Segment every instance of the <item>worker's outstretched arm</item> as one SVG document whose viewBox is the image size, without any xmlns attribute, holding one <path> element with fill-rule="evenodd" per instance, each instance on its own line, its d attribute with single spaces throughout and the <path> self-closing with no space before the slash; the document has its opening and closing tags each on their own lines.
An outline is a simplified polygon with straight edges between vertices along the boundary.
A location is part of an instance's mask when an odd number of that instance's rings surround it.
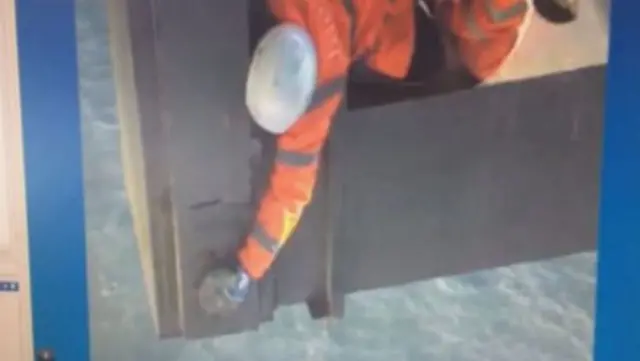
<svg viewBox="0 0 640 361">
<path fill-rule="evenodd" d="M 288 130 L 277 139 L 278 150 L 271 173 L 268 187 L 258 207 L 256 222 L 245 243 L 238 253 L 239 265 L 254 280 L 260 279 L 270 267 L 279 251 L 290 237 L 298 224 L 305 208 L 311 200 L 320 162 L 320 156 L 329 131 L 332 120 L 342 100 L 349 62 L 348 25 L 335 9 L 330 8 L 334 4 L 322 5 L 329 1 L 315 1 L 313 7 L 308 1 L 273 0 L 269 2 L 272 11 L 280 21 L 293 23 L 307 29 L 313 40 L 316 49 L 318 68 L 318 82 L 312 103 L 305 114 Z"/>
<path fill-rule="evenodd" d="M 313 111 L 304 116 L 290 131 L 279 137 L 277 154 L 271 173 L 268 187 L 259 205 L 255 224 L 245 244 L 241 249 L 238 256 L 241 267 L 255 280 L 260 279 L 269 268 L 279 251 L 290 237 L 299 222 L 305 208 L 310 202 L 315 185 L 320 161 L 320 155 L 327 136 L 333 114 L 339 105 L 342 96 L 337 94 Z"/>
</svg>

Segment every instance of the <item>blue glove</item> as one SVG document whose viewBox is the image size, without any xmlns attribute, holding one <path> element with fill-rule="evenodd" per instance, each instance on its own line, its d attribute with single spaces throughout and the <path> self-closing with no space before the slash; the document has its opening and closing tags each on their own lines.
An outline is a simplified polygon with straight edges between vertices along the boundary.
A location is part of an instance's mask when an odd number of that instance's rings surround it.
<svg viewBox="0 0 640 361">
<path fill-rule="evenodd" d="M 239 268 L 231 285 L 228 286 L 225 290 L 225 295 L 232 301 L 236 303 L 243 303 L 250 289 L 252 281 L 249 275 L 241 268 Z"/>
</svg>

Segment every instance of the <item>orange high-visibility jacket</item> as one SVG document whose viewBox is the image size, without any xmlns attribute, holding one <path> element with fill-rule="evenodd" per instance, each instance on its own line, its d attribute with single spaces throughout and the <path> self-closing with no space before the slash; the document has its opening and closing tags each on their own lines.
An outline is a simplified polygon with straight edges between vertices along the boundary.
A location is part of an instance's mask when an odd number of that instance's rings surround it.
<svg viewBox="0 0 640 361">
<path fill-rule="evenodd" d="M 371 69 L 394 78 L 404 78 L 410 66 L 414 45 L 414 22 L 415 0 L 268 0 L 269 8 L 279 21 L 294 23 L 307 29 L 315 43 L 318 60 L 318 85 L 312 103 L 306 113 L 285 133 L 279 136 L 277 143 L 278 149 L 270 177 L 270 183 L 258 208 L 255 226 L 238 254 L 240 265 L 255 280 L 260 279 L 270 267 L 279 251 L 290 237 L 301 217 L 305 206 L 310 202 L 316 179 L 320 154 L 328 134 L 333 117 L 341 102 L 348 69 L 353 60 L 362 58 Z M 451 4 L 445 20 L 457 37 L 459 50 L 469 70 L 480 79 L 493 75 L 515 43 L 519 27 L 527 10 L 527 0 L 450 0 Z"/>
</svg>

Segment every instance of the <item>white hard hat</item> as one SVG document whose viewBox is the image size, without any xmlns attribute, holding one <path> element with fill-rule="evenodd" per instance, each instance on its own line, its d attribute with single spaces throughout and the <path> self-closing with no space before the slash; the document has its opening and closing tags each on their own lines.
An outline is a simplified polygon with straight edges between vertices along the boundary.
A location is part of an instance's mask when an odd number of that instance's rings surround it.
<svg viewBox="0 0 640 361">
<path fill-rule="evenodd" d="M 261 40 L 257 47 L 250 65 L 246 86 L 246 104 L 250 114 L 256 123 L 270 133 L 281 134 L 288 130 L 306 110 L 311 100 L 316 85 L 317 67 L 316 51 L 310 35 L 301 27 L 291 24 L 282 24 L 270 30 Z"/>
</svg>

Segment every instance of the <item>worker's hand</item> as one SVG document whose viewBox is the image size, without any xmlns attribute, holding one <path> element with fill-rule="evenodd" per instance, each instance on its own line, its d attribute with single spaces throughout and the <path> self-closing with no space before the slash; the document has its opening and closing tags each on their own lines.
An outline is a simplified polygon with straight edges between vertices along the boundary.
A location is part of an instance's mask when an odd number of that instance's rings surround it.
<svg viewBox="0 0 640 361">
<path fill-rule="evenodd" d="M 243 270 L 234 271 L 231 269 L 225 268 L 215 270 L 206 276 L 199 289 L 199 297 L 202 308 L 210 315 L 224 315 L 236 310 L 245 299 L 250 289 L 251 280 L 247 274 Z"/>
<path fill-rule="evenodd" d="M 239 303 L 243 303 L 249 291 L 252 281 L 248 274 L 243 270 L 239 268 L 234 277 L 232 284 L 225 289 L 225 295 L 231 300 L 239 304 Z"/>
</svg>

